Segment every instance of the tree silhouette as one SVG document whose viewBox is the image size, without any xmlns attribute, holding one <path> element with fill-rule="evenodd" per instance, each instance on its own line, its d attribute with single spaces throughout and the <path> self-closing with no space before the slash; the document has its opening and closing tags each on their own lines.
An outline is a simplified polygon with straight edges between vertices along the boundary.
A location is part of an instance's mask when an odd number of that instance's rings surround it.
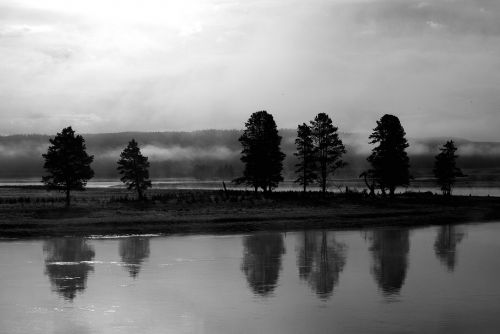
<svg viewBox="0 0 500 334">
<path fill-rule="evenodd" d="M 399 294 L 405 280 L 408 264 L 409 242 L 409 231 L 402 229 L 390 229 L 386 230 L 374 230 L 372 234 L 372 246 L 369 248 L 373 255 L 373 260 L 372 273 L 377 283 L 382 290 L 384 295 L 390 295 Z"/>
<path fill-rule="evenodd" d="M 370 170 L 363 171 L 360 175 L 359 177 L 364 179 L 365 184 L 369 190 L 369 195 L 371 196 L 375 196 L 376 180 L 373 170 L 369 169 Z"/>
<path fill-rule="evenodd" d="M 332 294 L 333 290 L 339 279 L 340 274 L 344 268 L 346 261 L 346 245 L 335 240 L 334 234 L 324 231 L 305 231 L 301 245 L 299 249 L 297 261 L 299 269 L 299 274 L 300 278 L 308 282 L 313 291 L 315 291 L 319 298 L 326 301 Z"/>
<path fill-rule="evenodd" d="M 440 226 L 434 245 L 434 250 L 436 255 L 441 262 L 447 267 L 449 271 L 453 271 L 456 265 L 457 260 L 456 257 L 456 251 L 457 245 L 461 242 L 465 235 L 465 233 L 458 227 L 451 225 Z"/>
<path fill-rule="evenodd" d="M 295 141 L 297 152 L 293 154 L 298 158 L 299 162 L 296 164 L 297 170 L 295 171 L 298 177 L 295 181 L 296 182 L 303 186 L 303 191 L 306 192 L 307 186 L 315 181 L 317 177 L 315 172 L 316 168 L 315 154 L 315 150 L 313 141 L 311 128 L 306 124 L 304 123 L 298 126 L 297 137 Z"/>
<path fill-rule="evenodd" d="M 119 161 L 118 162 L 118 170 L 121 175 L 123 175 L 120 180 L 127 185 L 127 190 L 136 190 L 138 194 L 138 200 L 144 200 L 144 191 L 148 188 L 152 186 L 151 182 L 149 179 L 149 173 L 148 169 L 150 165 L 148 161 L 148 158 L 142 155 L 137 143 L 133 138 L 128 144 L 126 148 L 121 152 Z"/>
<path fill-rule="evenodd" d="M 368 139 L 371 139 L 370 144 L 379 144 L 377 147 L 373 148 L 372 153 L 367 159 L 371 164 L 374 175 L 377 180 L 383 194 L 388 189 L 392 197 L 397 186 L 408 186 L 410 178 L 409 169 L 409 159 L 405 150 L 409 146 L 405 137 L 405 132 L 399 120 L 396 116 L 386 114 L 378 121 L 376 127 Z"/>
<path fill-rule="evenodd" d="M 329 175 L 333 175 L 338 168 L 344 167 L 347 164 L 341 160 L 342 155 L 346 152 L 345 147 L 338 135 L 338 127 L 333 126 L 331 118 L 326 113 L 319 113 L 311 123 L 312 136 L 315 147 L 316 157 L 319 167 L 318 179 L 323 193 L 326 193 L 327 182 Z"/>
<path fill-rule="evenodd" d="M 150 253 L 149 238 L 141 237 L 129 237 L 127 238 L 121 238 L 119 245 L 119 252 L 122 261 L 126 266 L 131 277 L 135 279 L 139 273 L 141 265 L 144 260 L 148 258 Z"/>
<path fill-rule="evenodd" d="M 49 277 L 53 290 L 57 292 L 67 300 L 72 301 L 76 296 L 76 292 L 82 292 L 85 290 L 88 273 L 93 270 L 93 266 L 87 262 L 94 258 L 95 254 L 93 247 L 89 246 L 84 238 L 56 238 L 45 241 L 44 246 L 44 251 L 46 255 L 45 264 L 45 272 Z"/>
<path fill-rule="evenodd" d="M 93 156 L 89 156 L 86 151 L 85 141 L 81 135 L 75 136 L 75 131 L 70 127 L 65 128 L 52 139 L 49 140 L 51 145 L 49 147 L 47 153 L 42 155 L 45 160 L 44 167 L 50 175 L 42 176 L 42 182 L 46 184 L 49 189 L 57 189 L 66 193 L 66 204 L 69 208 L 71 199 L 70 194 L 70 190 L 84 190 L 88 180 L 94 176 L 94 172 L 89 165 L 93 162 Z"/>
<path fill-rule="evenodd" d="M 243 259 L 241 269 L 245 275 L 251 288 L 254 293 L 263 296 L 269 296 L 276 286 L 281 268 L 281 258 L 285 251 L 283 236 L 279 233 L 258 233 L 250 236 L 246 236 L 243 241 L 244 251 Z"/>
<path fill-rule="evenodd" d="M 436 182 L 440 187 L 444 195 L 451 195 L 452 188 L 457 177 L 465 176 L 460 169 L 456 167 L 456 159 L 459 157 L 455 153 L 457 150 L 452 140 L 446 142 L 440 150 L 441 151 L 435 158 L 435 162 L 433 171 L 436 178 Z"/>
<path fill-rule="evenodd" d="M 238 184 L 245 184 L 254 187 L 256 192 L 260 186 L 264 192 L 270 191 L 277 186 L 279 182 L 283 180 L 281 173 L 283 166 L 283 162 L 285 155 L 281 151 L 280 147 L 281 141 L 273 116 L 265 111 L 259 111 L 252 114 L 248 121 L 245 124 L 246 128 L 239 140 L 243 148 L 242 151 L 241 161 L 245 164 L 243 176 L 234 181 Z"/>
</svg>

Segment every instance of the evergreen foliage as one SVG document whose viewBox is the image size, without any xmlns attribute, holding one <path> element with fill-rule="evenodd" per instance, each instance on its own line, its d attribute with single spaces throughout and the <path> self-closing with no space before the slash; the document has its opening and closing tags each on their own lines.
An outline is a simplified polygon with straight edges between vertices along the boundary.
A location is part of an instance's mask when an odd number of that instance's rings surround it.
<svg viewBox="0 0 500 334">
<path fill-rule="evenodd" d="M 326 191 L 328 177 L 334 174 L 336 170 L 347 165 L 341 158 L 346 151 L 345 147 L 338 134 L 338 128 L 334 126 L 330 117 L 325 113 L 319 113 L 311 123 L 312 136 L 316 154 L 316 160 L 318 164 L 318 181 L 324 194 Z"/>
<path fill-rule="evenodd" d="M 388 189 L 391 196 L 393 196 L 397 186 L 408 186 L 411 177 L 409 171 L 409 159 L 405 149 L 409 146 L 405 136 L 406 134 L 399 120 L 396 116 L 385 114 L 377 123 L 377 125 L 370 137 L 370 144 L 374 144 L 378 143 L 377 147 L 373 148 L 372 153 L 367 160 L 371 163 L 373 174 L 384 195 Z"/>
<path fill-rule="evenodd" d="M 121 152 L 119 161 L 118 162 L 118 171 L 123 176 L 119 179 L 127 185 L 127 190 L 136 190 L 138 194 L 138 199 L 141 200 L 145 199 L 144 193 L 146 189 L 152 186 L 151 182 L 149 179 L 149 169 L 150 164 L 147 157 L 143 156 L 137 143 L 133 138 L 128 144 L 126 148 Z"/>
<path fill-rule="evenodd" d="M 294 166 L 298 167 L 295 171 L 298 177 L 295 182 L 303 186 L 303 191 L 306 192 L 307 186 L 313 183 L 317 179 L 316 170 L 316 158 L 315 153 L 316 153 L 313 141 L 311 128 L 306 124 L 304 123 L 298 126 L 297 135 L 295 142 L 297 148 L 297 152 L 293 154 L 298 158 L 299 162 Z"/>
<path fill-rule="evenodd" d="M 453 141 L 451 140 L 446 142 L 440 150 L 441 151 L 435 158 L 435 162 L 433 171 L 436 178 L 436 182 L 440 187 L 444 195 L 451 195 L 452 188 L 454 184 L 457 177 L 465 176 L 460 169 L 461 168 L 456 167 L 456 160 L 459 156 L 454 153 L 458 150 L 457 149 Z"/>
<path fill-rule="evenodd" d="M 243 176 L 234 181 L 238 184 L 245 184 L 252 187 L 257 191 L 259 187 L 265 192 L 269 191 L 278 186 L 279 182 L 283 180 L 281 173 L 283 168 L 283 161 L 285 157 L 280 148 L 281 138 L 278 133 L 277 127 L 272 115 L 264 111 L 259 111 L 252 114 L 248 121 L 245 124 L 245 129 L 239 140 L 243 148 L 241 154 L 241 160 L 244 164 L 244 169 Z"/>
<path fill-rule="evenodd" d="M 86 151 L 85 141 L 81 135 L 75 136 L 75 131 L 70 127 L 65 128 L 52 139 L 49 139 L 50 143 L 47 153 L 42 155 L 45 160 L 44 167 L 49 174 L 42 177 L 42 182 L 50 189 L 57 189 L 66 193 L 66 204 L 69 208 L 71 200 L 70 195 L 71 190 L 84 190 L 88 180 L 94 176 L 94 172 L 89 165 L 93 162 L 93 156 L 89 156 Z"/>
</svg>

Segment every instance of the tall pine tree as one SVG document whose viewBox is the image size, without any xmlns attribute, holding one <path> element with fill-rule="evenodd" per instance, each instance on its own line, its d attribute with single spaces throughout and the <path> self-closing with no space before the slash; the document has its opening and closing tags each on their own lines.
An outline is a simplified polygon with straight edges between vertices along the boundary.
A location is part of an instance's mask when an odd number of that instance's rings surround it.
<svg viewBox="0 0 500 334">
<path fill-rule="evenodd" d="M 329 176 L 334 174 L 337 169 L 344 167 L 347 164 L 341 159 L 346 150 L 344 145 L 338 134 L 338 128 L 334 126 L 330 117 L 324 113 L 319 113 L 311 123 L 312 136 L 316 154 L 316 159 L 318 166 L 318 180 L 323 193 L 325 193 Z"/>
<path fill-rule="evenodd" d="M 120 180 L 126 184 L 128 190 L 136 190 L 138 195 L 138 199 L 141 200 L 145 199 L 144 193 L 146 189 L 152 186 L 151 182 L 149 179 L 149 173 L 148 169 L 150 165 L 147 157 L 143 156 L 137 143 L 133 138 L 128 144 L 126 148 L 121 152 L 119 161 L 117 163 L 119 172 L 122 176 Z"/>
<path fill-rule="evenodd" d="M 440 187 L 444 195 L 451 195 L 452 188 L 455 182 L 456 178 L 464 175 L 460 169 L 456 165 L 456 160 L 459 156 L 454 153 L 458 150 L 457 149 L 453 141 L 451 140 L 446 142 L 440 150 L 441 151 L 435 158 L 435 162 L 433 171 L 436 178 L 436 182 Z"/>
<path fill-rule="evenodd" d="M 298 126 L 297 137 L 295 141 L 297 152 L 293 154 L 298 158 L 299 162 L 295 165 L 297 168 L 295 172 L 297 175 L 295 182 L 303 186 L 304 193 L 306 192 L 307 186 L 315 182 L 317 176 L 315 171 L 316 167 L 315 150 L 313 141 L 311 128 L 306 124 L 304 123 Z"/>
</svg>

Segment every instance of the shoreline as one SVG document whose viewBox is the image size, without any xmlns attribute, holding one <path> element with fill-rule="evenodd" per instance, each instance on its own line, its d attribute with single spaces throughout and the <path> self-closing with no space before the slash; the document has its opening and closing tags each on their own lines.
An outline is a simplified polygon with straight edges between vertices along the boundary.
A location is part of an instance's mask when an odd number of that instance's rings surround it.
<svg viewBox="0 0 500 334">
<path fill-rule="evenodd" d="M 62 197 L 57 193 L 48 193 L 42 190 L 23 189 L 15 196 L 0 192 L 0 238 L 39 238 L 43 237 L 148 234 L 193 234 L 244 233 L 258 231 L 289 231 L 309 229 L 354 229 L 390 226 L 418 226 L 484 222 L 500 220 L 500 197 L 453 196 L 449 198 L 425 193 L 409 193 L 390 198 L 370 198 L 360 193 L 340 194 L 329 193 L 324 197 L 317 193 L 309 193 L 305 196 L 299 192 L 273 193 L 265 196 L 251 192 L 233 191 L 226 192 L 201 190 L 195 191 L 167 190 L 150 192 L 150 200 L 146 203 L 136 203 L 132 194 L 124 190 L 89 189 L 84 192 L 75 194 L 73 207 L 66 209 L 61 201 Z"/>
</svg>

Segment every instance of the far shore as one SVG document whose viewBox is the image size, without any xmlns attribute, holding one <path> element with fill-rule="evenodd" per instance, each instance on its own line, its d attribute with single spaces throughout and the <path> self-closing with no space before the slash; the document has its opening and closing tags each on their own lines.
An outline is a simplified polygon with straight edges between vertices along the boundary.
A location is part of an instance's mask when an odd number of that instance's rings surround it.
<svg viewBox="0 0 500 334">
<path fill-rule="evenodd" d="M 319 193 L 280 192 L 267 195 L 241 191 L 185 190 L 150 190 L 147 203 L 137 203 L 134 194 L 123 189 L 103 188 L 88 189 L 83 192 L 74 192 L 72 208 L 65 208 L 62 193 L 48 192 L 41 188 L 17 187 L 1 187 L 0 192 L 0 238 L 33 238 L 65 236 L 152 234 L 221 233 L 242 233 L 267 230 L 289 231 L 307 229 L 341 229 L 370 228 L 388 226 L 415 226 L 500 221 L 500 197 L 455 196 L 445 197 L 428 193 L 410 193 L 398 195 L 394 198 L 372 198 L 360 193 L 328 194 L 324 197 Z"/>
</svg>

